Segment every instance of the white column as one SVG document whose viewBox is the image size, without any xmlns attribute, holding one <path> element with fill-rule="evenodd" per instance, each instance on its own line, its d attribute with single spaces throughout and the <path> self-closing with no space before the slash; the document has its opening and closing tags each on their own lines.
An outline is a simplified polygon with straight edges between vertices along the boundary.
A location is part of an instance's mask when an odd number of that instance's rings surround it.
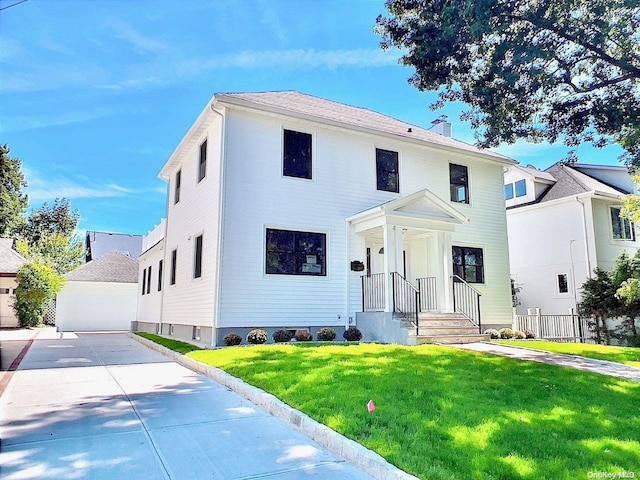
<svg viewBox="0 0 640 480">
<path fill-rule="evenodd" d="M 452 276 L 453 272 L 452 257 L 452 249 L 451 234 L 448 232 L 438 232 L 439 254 L 441 260 L 443 281 L 443 290 L 441 294 L 442 304 L 441 311 L 446 312 L 453 312 L 453 283 Z"/>
<path fill-rule="evenodd" d="M 385 312 L 393 312 L 393 305 L 391 277 L 391 273 L 394 269 L 392 263 L 394 256 L 394 246 L 393 248 L 394 240 L 393 235 L 394 233 L 391 226 L 385 225 L 382 226 L 383 234 L 383 242 L 384 254 L 383 258 L 385 295 Z"/>
</svg>

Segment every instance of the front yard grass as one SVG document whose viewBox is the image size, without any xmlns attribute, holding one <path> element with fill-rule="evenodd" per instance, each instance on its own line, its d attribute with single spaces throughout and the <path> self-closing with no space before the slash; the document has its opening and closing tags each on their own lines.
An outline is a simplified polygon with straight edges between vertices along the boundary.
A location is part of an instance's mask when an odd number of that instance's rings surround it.
<svg viewBox="0 0 640 480">
<path fill-rule="evenodd" d="M 188 353 L 192 351 L 201 350 L 201 348 L 189 343 L 170 339 L 154 334 L 142 332 L 136 332 L 136 336 L 137 335 L 152 341 L 168 348 L 179 353 L 184 354 Z"/>
<path fill-rule="evenodd" d="M 498 343 L 515 346 L 519 346 L 556 353 L 575 355 L 601 360 L 623 363 L 631 366 L 640 368 L 640 348 L 624 347 L 592 344 L 580 343 L 567 343 L 533 340 L 528 341 L 508 340 L 499 340 Z"/>
<path fill-rule="evenodd" d="M 287 344 L 204 350 L 188 353 L 189 357 L 220 368 L 274 395 L 320 422 L 375 451 L 402 469 L 424 479 L 563 479 L 588 478 L 589 472 L 633 472 L 640 476 L 640 384 L 611 377 L 559 367 L 437 346 L 408 347 L 372 344 L 336 344 L 304 347 Z M 367 411 L 366 404 L 372 398 L 377 408 L 372 414 Z"/>
</svg>

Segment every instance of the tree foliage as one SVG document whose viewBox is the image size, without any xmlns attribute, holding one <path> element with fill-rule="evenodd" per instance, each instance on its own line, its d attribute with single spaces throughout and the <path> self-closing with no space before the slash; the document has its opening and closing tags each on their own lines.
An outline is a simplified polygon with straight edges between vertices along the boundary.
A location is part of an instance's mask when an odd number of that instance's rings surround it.
<svg viewBox="0 0 640 480">
<path fill-rule="evenodd" d="M 57 273 L 62 275 L 74 269 L 82 264 L 85 251 L 84 245 L 78 236 L 68 237 L 60 233 L 43 234 L 35 245 L 29 245 L 26 240 L 18 240 L 16 243 L 16 251 L 26 258 L 39 261 L 52 267 Z"/>
<path fill-rule="evenodd" d="M 640 4 L 635 0 L 389 0 L 385 3 L 390 16 L 378 16 L 376 29 L 383 37 L 382 48 L 398 47 L 404 52 L 400 63 L 416 68 L 409 82 L 421 90 L 439 90 L 439 101 L 432 107 L 437 108 L 450 101 L 463 101 L 471 108 L 462 115 L 478 132 L 479 146 L 489 147 L 522 139 L 534 142 L 546 140 L 552 143 L 562 141 L 571 148 L 590 141 L 597 147 L 604 147 L 611 138 L 626 150 L 624 160 L 630 165 L 640 166 Z"/>
<path fill-rule="evenodd" d="M 10 150 L 7 145 L 0 145 L 0 237 L 12 237 L 23 228 L 25 221 L 23 216 L 28 204 L 27 196 L 22 193 L 22 188 L 26 187 L 27 183 L 21 169 L 21 163 L 19 159 L 10 157 Z"/>
<path fill-rule="evenodd" d="M 33 327 L 41 324 L 45 314 L 48 303 L 53 300 L 64 284 L 64 277 L 58 275 L 52 267 L 36 260 L 25 264 L 20 268 L 17 274 L 17 280 L 18 286 L 16 290 L 14 306 L 13 307 L 20 322 L 21 326 L 25 327 L 29 326 Z"/>
<path fill-rule="evenodd" d="M 49 205 L 46 201 L 39 209 L 34 209 L 31 213 L 28 219 L 22 235 L 31 245 L 37 244 L 41 237 L 46 235 L 59 234 L 69 238 L 73 236 L 80 219 L 80 213 L 76 210 L 72 211 L 70 201 L 66 198 L 56 198 L 53 205 Z"/>
</svg>

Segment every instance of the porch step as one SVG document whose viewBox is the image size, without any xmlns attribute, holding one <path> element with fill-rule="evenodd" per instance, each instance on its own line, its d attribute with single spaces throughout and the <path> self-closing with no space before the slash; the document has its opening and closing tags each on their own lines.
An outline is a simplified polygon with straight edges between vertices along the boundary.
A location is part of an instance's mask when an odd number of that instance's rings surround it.
<svg viewBox="0 0 640 480">
<path fill-rule="evenodd" d="M 420 335 L 415 337 L 417 345 L 424 344 L 459 344 L 481 342 L 490 340 L 490 335 L 478 334 L 470 334 L 468 335 L 463 334 L 459 335 Z"/>
<path fill-rule="evenodd" d="M 418 331 L 420 335 L 430 336 L 449 335 L 473 335 L 478 334 L 478 327 L 471 325 L 467 322 L 467 325 L 428 325 L 420 324 Z"/>
</svg>

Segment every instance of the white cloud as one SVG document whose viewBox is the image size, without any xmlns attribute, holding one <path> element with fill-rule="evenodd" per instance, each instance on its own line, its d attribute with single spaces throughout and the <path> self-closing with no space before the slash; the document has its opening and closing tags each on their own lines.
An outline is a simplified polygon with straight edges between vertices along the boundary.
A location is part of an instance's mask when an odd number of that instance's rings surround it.
<svg viewBox="0 0 640 480">
<path fill-rule="evenodd" d="M 107 22 L 107 27 L 111 28 L 115 33 L 116 38 L 127 41 L 132 46 L 134 51 L 140 54 L 153 53 L 162 53 L 168 51 L 168 46 L 163 42 L 148 36 L 142 34 L 136 30 L 130 25 L 123 21 L 118 19 L 112 19 Z"/>
<path fill-rule="evenodd" d="M 104 108 L 95 108 L 97 109 L 82 111 L 60 112 L 55 114 L 36 116 L 21 116 L 5 118 L 0 128 L 0 132 L 13 132 L 54 126 L 58 126 L 84 122 L 111 116 L 117 113 L 116 109 Z"/>
</svg>

